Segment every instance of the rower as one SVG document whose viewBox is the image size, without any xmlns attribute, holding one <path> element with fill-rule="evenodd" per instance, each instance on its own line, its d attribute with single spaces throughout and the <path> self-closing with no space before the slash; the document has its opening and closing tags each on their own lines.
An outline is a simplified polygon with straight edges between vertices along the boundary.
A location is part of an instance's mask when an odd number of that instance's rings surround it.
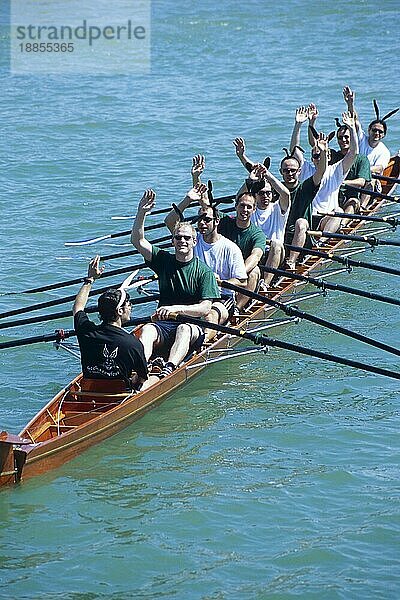
<svg viewBox="0 0 400 600">
<path fill-rule="evenodd" d="M 168 352 L 168 361 L 161 366 L 161 377 L 171 374 L 190 351 L 200 349 L 204 339 L 204 332 L 199 326 L 183 323 L 177 323 L 173 318 L 174 314 L 203 318 L 210 313 L 212 302 L 221 296 L 212 270 L 194 255 L 194 248 L 196 244 L 196 233 L 190 222 L 178 222 L 173 230 L 172 241 L 174 248 L 174 255 L 151 244 L 144 236 L 144 223 L 146 216 L 154 207 L 156 194 L 152 189 L 148 189 L 144 193 L 139 203 L 137 215 L 132 228 L 131 240 L 136 249 L 140 252 L 148 265 L 158 275 L 160 296 L 159 305 L 152 318 L 154 323 L 144 325 L 139 338 L 143 344 L 146 361 L 150 360 L 154 350 L 162 349 Z"/>
<path fill-rule="evenodd" d="M 291 194 L 291 206 L 288 218 L 285 235 L 285 242 L 299 246 L 304 246 L 306 241 L 306 233 L 308 226 L 312 221 L 312 215 L 311 204 L 318 191 L 321 181 L 326 169 L 328 145 L 327 137 L 320 133 L 312 151 L 314 157 L 316 169 L 313 175 L 300 183 L 300 176 L 302 164 L 302 157 L 301 152 L 293 153 L 285 157 L 281 162 L 280 171 L 283 177 L 284 184 L 289 190 Z M 288 269 L 294 270 L 298 253 L 290 250 L 286 263 Z"/>
<path fill-rule="evenodd" d="M 284 261 L 285 256 L 284 243 L 284 235 L 290 207 L 290 193 L 286 186 L 277 179 L 264 165 L 256 164 L 239 193 L 245 190 L 251 191 L 256 199 L 256 209 L 251 216 L 251 222 L 262 230 L 267 239 L 265 254 L 261 262 L 270 268 L 279 268 Z M 267 291 L 274 277 L 272 273 L 264 272 L 263 278 L 259 284 L 259 291 Z"/>
<path fill-rule="evenodd" d="M 218 226 L 220 222 L 220 216 L 215 206 L 210 206 L 202 199 L 206 197 L 207 188 L 203 183 L 197 183 L 186 195 L 184 199 L 178 204 L 178 210 L 181 214 L 192 202 L 199 202 L 200 208 L 198 213 L 196 243 L 194 247 L 194 256 L 196 256 L 211 268 L 219 285 L 223 280 L 238 286 L 245 286 L 247 282 L 247 274 L 242 254 L 239 248 L 235 243 L 218 233 Z M 224 324 L 233 313 L 235 308 L 235 296 L 233 291 L 224 289 L 221 291 L 221 299 L 213 302 L 210 312 L 205 319 L 211 323 Z M 165 223 L 171 233 L 178 223 L 179 215 L 175 209 L 166 216 Z M 215 336 L 215 331 L 207 330 L 206 341 Z M 192 161 L 197 161 L 197 155 Z"/>
<path fill-rule="evenodd" d="M 98 310 L 101 320 L 101 324 L 97 325 L 90 320 L 84 311 L 92 284 L 101 276 L 104 268 L 99 266 L 101 257 L 97 256 L 90 260 L 87 277 L 83 279 L 83 284 L 76 297 L 73 307 L 74 325 L 80 349 L 83 375 L 84 379 L 109 380 L 123 380 L 128 389 L 143 389 L 156 381 L 148 377 L 148 371 L 142 344 L 135 336 L 128 333 L 122 326 L 129 321 L 131 313 L 131 305 L 129 296 L 124 289 L 109 289 L 98 298 Z"/>
</svg>

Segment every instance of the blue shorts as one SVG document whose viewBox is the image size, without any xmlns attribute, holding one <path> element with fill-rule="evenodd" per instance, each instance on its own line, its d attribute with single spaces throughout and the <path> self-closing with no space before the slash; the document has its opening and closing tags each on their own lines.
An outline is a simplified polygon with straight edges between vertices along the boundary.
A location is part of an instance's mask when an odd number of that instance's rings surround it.
<svg viewBox="0 0 400 600">
<path fill-rule="evenodd" d="M 152 323 L 157 329 L 159 334 L 161 343 L 169 348 L 173 346 L 174 340 L 175 342 L 176 331 L 178 327 L 181 323 L 176 321 L 160 320 Z M 196 351 L 200 349 L 204 341 L 205 336 L 204 331 L 201 327 L 192 324 L 191 326 L 197 328 L 199 335 L 195 343 L 191 347 L 191 351 L 195 350 Z"/>
</svg>

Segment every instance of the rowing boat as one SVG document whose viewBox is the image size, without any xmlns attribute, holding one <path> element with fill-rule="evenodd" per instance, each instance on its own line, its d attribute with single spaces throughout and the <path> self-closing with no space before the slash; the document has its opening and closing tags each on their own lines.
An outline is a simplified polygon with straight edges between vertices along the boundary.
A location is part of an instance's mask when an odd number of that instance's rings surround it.
<svg viewBox="0 0 400 600">
<path fill-rule="evenodd" d="M 80 374 L 64 388 L 16 435 L 5 432 L 0 433 L 0 486 L 12 485 L 56 468 L 77 456 L 85 450 L 125 428 L 158 405 L 174 391 L 200 372 L 210 363 L 223 359 L 241 339 L 231 335 L 219 334 L 200 352 L 193 355 L 170 375 L 142 392 L 136 393 L 126 391 L 119 382 L 99 382 L 86 380 Z M 233 326 L 238 330 L 257 331 L 266 327 L 266 322 L 277 309 L 258 300 L 254 300 Z M 291 292 L 296 284 L 292 279 L 282 278 L 270 298 L 279 299 Z M 298 272 L 306 275 L 321 265 L 323 259 L 310 255 L 298 268 Z M 386 177 L 398 178 L 400 171 L 400 156 L 392 158 L 384 173 Z M 374 198 L 366 214 L 376 213 L 386 201 L 381 198 Z M 327 240 L 326 245 L 331 252 L 344 246 L 345 241 Z M 347 223 L 346 232 L 353 232 L 363 226 L 362 221 L 354 220 Z M 382 194 L 391 194 L 395 186 L 389 180 L 383 184 Z"/>
</svg>

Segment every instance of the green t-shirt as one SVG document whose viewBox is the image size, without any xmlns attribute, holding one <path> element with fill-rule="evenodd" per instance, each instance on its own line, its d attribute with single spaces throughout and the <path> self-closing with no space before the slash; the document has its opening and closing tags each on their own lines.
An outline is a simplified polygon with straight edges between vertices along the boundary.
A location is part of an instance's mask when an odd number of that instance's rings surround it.
<svg viewBox="0 0 400 600">
<path fill-rule="evenodd" d="M 297 219 L 302 218 L 307 219 L 311 227 L 312 219 L 312 213 L 311 204 L 319 188 L 314 182 L 312 176 L 304 181 L 299 183 L 294 189 L 290 190 L 291 200 L 291 205 L 286 230 L 287 233 L 293 235 L 295 224 Z"/>
<path fill-rule="evenodd" d="M 354 160 L 350 169 L 345 178 L 345 179 L 350 181 L 359 178 L 363 178 L 367 182 L 371 181 L 371 173 L 370 164 L 368 159 L 366 155 L 357 154 Z M 353 197 L 359 198 L 359 194 L 353 190 L 349 190 L 342 186 L 339 192 L 339 202 L 343 202 L 343 201 Z"/>
<path fill-rule="evenodd" d="M 159 306 L 168 306 L 176 304 L 182 304 L 187 305 L 196 304 L 204 300 L 212 300 L 220 298 L 220 294 L 214 274 L 210 268 L 196 257 L 186 263 L 179 262 L 174 255 L 155 246 L 152 246 L 152 260 L 145 263 L 158 275 L 160 293 Z"/>
<path fill-rule="evenodd" d="M 242 253 L 244 260 L 248 259 L 254 248 L 260 248 L 264 252 L 266 245 L 266 237 L 262 230 L 257 226 L 252 223 L 246 229 L 239 228 L 236 223 L 236 219 L 228 216 L 229 215 L 223 215 L 218 226 L 218 232 L 238 245 Z"/>
</svg>

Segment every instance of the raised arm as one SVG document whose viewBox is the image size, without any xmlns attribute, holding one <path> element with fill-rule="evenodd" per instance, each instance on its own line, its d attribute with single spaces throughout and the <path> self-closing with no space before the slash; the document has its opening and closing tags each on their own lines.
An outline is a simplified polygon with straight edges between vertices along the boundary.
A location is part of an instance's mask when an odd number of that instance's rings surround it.
<svg viewBox="0 0 400 600">
<path fill-rule="evenodd" d="M 296 109 L 294 125 L 292 132 L 290 143 L 290 154 L 294 157 L 299 161 L 301 166 L 304 161 L 303 153 L 299 150 L 300 142 L 300 135 L 301 127 L 308 118 L 308 110 L 305 106 L 301 106 Z"/>
<path fill-rule="evenodd" d="M 287 187 L 272 174 L 264 165 L 258 164 L 253 171 L 257 179 L 264 179 L 269 182 L 272 188 L 278 193 L 279 197 L 278 201 L 281 209 L 282 215 L 286 213 L 290 206 L 290 193 Z"/>
<path fill-rule="evenodd" d="M 193 188 L 196 185 L 201 182 L 200 178 L 205 169 L 205 156 L 198 154 L 193 157 L 192 162 L 192 166 L 191 171 Z"/>
<path fill-rule="evenodd" d="M 342 121 L 348 128 L 350 136 L 350 143 L 348 152 L 342 160 L 343 168 L 344 173 L 347 174 L 352 165 L 354 161 L 355 157 L 358 153 L 359 148 L 358 143 L 358 139 L 355 127 L 355 120 L 350 112 L 344 112 L 342 115 Z"/>
<path fill-rule="evenodd" d="M 154 208 L 156 195 L 152 189 L 147 189 L 140 200 L 135 220 L 133 224 L 131 236 L 131 242 L 140 253 L 146 261 L 150 261 L 152 257 L 152 244 L 145 238 L 144 229 L 145 216 Z"/>
<path fill-rule="evenodd" d="M 310 103 L 308 107 L 308 117 L 309 121 L 308 126 L 308 141 L 310 146 L 313 147 L 315 143 L 315 139 L 312 130 L 313 127 L 315 130 L 316 123 L 317 117 L 318 119 L 319 113 L 317 107 L 314 103 Z"/>
<path fill-rule="evenodd" d="M 181 202 L 177 206 L 179 210 L 183 213 L 190 203 L 198 201 L 201 206 L 203 197 L 207 192 L 207 188 L 205 184 L 199 183 L 189 190 Z M 166 225 L 170 232 L 172 232 L 175 226 L 178 221 L 179 217 L 176 211 L 173 208 L 167 216 L 164 221 Z"/>
<path fill-rule="evenodd" d="M 328 140 L 327 136 L 320 132 L 315 144 L 314 148 L 320 150 L 321 154 L 320 160 L 319 160 L 317 165 L 316 170 L 313 176 L 314 185 L 318 186 L 320 185 L 322 178 L 326 170 L 327 162 Z"/>
<path fill-rule="evenodd" d="M 253 170 L 256 163 L 250 160 L 246 154 L 245 140 L 240 137 L 236 137 L 233 141 L 235 148 L 236 154 L 239 159 L 245 168 L 250 172 Z"/>
<path fill-rule="evenodd" d="M 91 287 L 95 280 L 99 278 L 103 272 L 105 267 L 104 266 L 100 267 L 100 256 L 96 255 L 89 263 L 87 276 L 84 280 L 83 284 L 76 297 L 72 310 L 74 317 L 77 312 L 84 310 L 88 300 Z"/>
</svg>

